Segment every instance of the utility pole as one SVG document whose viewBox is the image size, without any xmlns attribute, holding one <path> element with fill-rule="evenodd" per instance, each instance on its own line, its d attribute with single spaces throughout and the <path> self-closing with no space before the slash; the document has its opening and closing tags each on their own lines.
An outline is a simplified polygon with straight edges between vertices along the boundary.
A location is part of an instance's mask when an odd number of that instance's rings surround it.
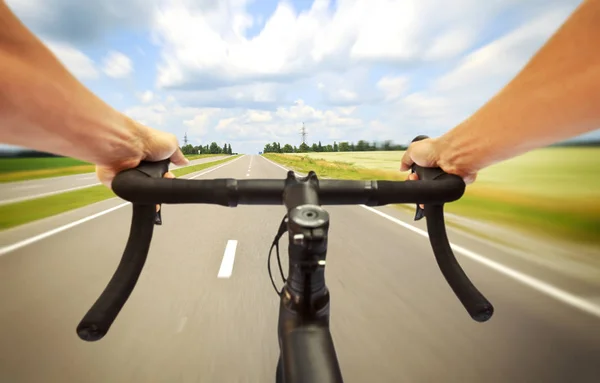
<svg viewBox="0 0 600 383">
<path fill-rule="evenodd" d="M 306 142 L 307 132 L 305 126 L 303 121 L 301 131 L 302 143 L 306 144 Z"/>
</svg>

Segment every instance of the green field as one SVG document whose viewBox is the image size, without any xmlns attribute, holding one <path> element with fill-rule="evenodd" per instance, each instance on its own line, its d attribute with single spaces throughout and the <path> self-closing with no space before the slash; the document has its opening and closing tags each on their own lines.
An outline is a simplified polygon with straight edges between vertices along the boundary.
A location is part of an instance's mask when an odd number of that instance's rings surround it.
<svg viewBox="0 0 600 383">
<path fill-rule="evenodd" d="M 99 185 L 83 189 L 15 203 L 0 206 L 0 230 L 3 230 L 75 209 L 83 207 L 93 203 L 112 198 L 116 196 L 112 191 L 103 185 Z M 177 177 L 212 167 L 231 160 L 239 156 L 229 156 L 220 160 L 179 168 L 172 171 Z"/>
<path fill-rule="evenodd" d="M 600 197 L 600 148 L 566 148 L 548 148 L 537 150 L 491 166 L 481 171 L 475 184 L 469 187 L 473 189 L 492 188 L 498 191 L 512 191 L 527 195 L 553 198 L 562 198 L 583 199 Z M 376 169 L 388 171 L 399 171 L 403 151 L 385 152 L 349 152 L 292 154 L 297 157 L 305 155 L 310 158 L 347 163 L 361 168 Z"/>
<path fill-rule="evenodd" d="M 0 159 L 0 182 L 11 182 L 54 177 L 94 172 L 96 167 L 89 163 L 71 158 L 65 157 L 45 157 L 43 158 L 4 158 Z M 190 160 L 219 156 L 215 154 L 203 154 L 201 155 L 191 155 L 185 156 Z"/>
<path fill-rule="evenodd" d="M 468 187 L 462 199 L 447 206 L 447 211 L 466 216 L 490 221 L 537 232 L 541 234 L 600 245 L 600 156 L 600 148 L 546 148 L 537 150 L 492 166 L 481 171 L 477 181 Z M 407 173 L 398 172 L 402 152 L 351 152 L 347 153 L 316 153 L 285 155 L 266 155 L 272 159 L 303 171 L 314 169 L 319 174 L 336 178 L 353 178 L 406 179 Z"/>
</svg>

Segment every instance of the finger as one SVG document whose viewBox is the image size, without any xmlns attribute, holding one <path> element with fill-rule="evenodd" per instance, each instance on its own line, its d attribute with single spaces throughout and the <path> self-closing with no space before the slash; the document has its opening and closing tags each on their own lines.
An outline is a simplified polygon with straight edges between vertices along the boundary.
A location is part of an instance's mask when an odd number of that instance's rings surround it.
<svg viewBox="0 0 600 383">
<path fill-rule="evenodd" d="M 414 162 L 411 157 L 412 150 L 412 146 L 409 146 L 405 153 L 404 154 L 401 160 L 401 164 L 400 171 L 408 171 Z"/>
<path fill-rule="evenodd" d="M 111 184 L 115 176 L 115 172 L 110 169 L 109 168 L 96 166 L 96 174 L 99 181 L 107 187 L 112 190 Z"/>
<path fill-rule="evenodd" d="M 474 183 L 477 177 L 477 173 L 473 174 L 471 174 L 464 177 L 463 178 L 464 181 L 466 185 L 468 185 Z"/>
<path fill-rule="evenodd" d="M 173 164 L 184 166 L 182 165 L 187 165 L 189 164 L 189 160 L 185 157 L 180 148 L 177 148 L 175 152 L 171 155 L 170 160 Z"/>
<path fill-rule="evenodd" d="M 417 174 L 415 173 L 411 173 L 410 175 L 409 173 L 408 180 L 410 180 L 414 181 L 419 180 L 419 178 Z"/>
</svg>

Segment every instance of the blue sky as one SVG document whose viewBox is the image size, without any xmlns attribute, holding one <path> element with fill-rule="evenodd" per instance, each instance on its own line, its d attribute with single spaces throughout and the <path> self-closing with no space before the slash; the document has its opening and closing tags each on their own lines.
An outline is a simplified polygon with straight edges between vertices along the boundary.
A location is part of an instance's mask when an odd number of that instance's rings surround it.
<svg viewBox="0 0 600 383">
<path fill-rule="evenodd" d="M 8 4 L 27 26 L 34 31 L 81 81 L 110 105 L 149 126 L 174 133 L 182 140 L 186 132 L 192 145 L 230 142 L 236 152 L 256 152 L 271 140 L 299 144 L 299 129 L 305 121 L 310 141 L 371 140 L 391 139 L 405 144 L 418 134 L 439 135 L 461 122 L 511 79 L 580 2 L 569 0 L 409 0 L 401 1 L 367 0 L 310 1 L 186 0 L 7 0 Z"/>
</svg>

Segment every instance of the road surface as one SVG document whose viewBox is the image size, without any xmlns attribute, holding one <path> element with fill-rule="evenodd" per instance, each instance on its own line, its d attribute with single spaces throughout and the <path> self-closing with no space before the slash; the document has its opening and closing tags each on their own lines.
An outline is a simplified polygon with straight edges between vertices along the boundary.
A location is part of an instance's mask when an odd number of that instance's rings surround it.
<svg viewBox="0 0 600 383">
<path fill-rule="evenodd" d="M 133 293 L 108 335 L 98 343 L 85 343 L 76 336 L 75 327 L 104 288 L 117 265 L 128 234 L 131 206 L 117 198 L 0 233 L 0 382 L 272 382 L 278 354 L 276 332 L 278 302 L 266 269 L 267 252 L 285 210 L 280 207 L 241 206 L 237 208 L 199 205 L 163 206 L 164 225 L 156 228 L 146 266 Z M 545 382 L 600 382 L 600 286 L 573 279 L 509 254 L 489 243 L 449 230 L 450 240 L 463 249 L 457 256 L 468 275 L 497 308 L 494 318 L 484 324 L 471 321 L 439 273 L 427 239 L 419 231 L 424 222 L 414 223 L 408 213 L 389 207 L 377 208 L 384 216 L 360 206 L 327 208 L 332 217 L 326 278 L 332 294 L 332 332 L 345 382 Z M 244 156 L 216 168 L 183 178 L 261 178 L 284 177 L 285 171 L 260 156 Z M 233 269 L 222 271 L 223 258 L 228 241 L 237 241 Z M 80 220 L 66 230 L 56 228 Z M 231 276 L 217 279 L 218 272 Z"/>
<path fill-rule="evenodd" d="M 73 175 L 38 179 L 24 181 L 4 183 L 0 183 L 0 205 L 22 201 L 26 200 L 83 188 L 98 185 L 100 184 L 94 172 Z M 208 162 L 212 162 L 224 158 L 224 156 L 214 156 L 216 157 L 203 158 L 191 161 L 189 165 L 194 165 Z M 175 169 L 180 166 L 172 165 L 171 169 Z"/>
</svg>

